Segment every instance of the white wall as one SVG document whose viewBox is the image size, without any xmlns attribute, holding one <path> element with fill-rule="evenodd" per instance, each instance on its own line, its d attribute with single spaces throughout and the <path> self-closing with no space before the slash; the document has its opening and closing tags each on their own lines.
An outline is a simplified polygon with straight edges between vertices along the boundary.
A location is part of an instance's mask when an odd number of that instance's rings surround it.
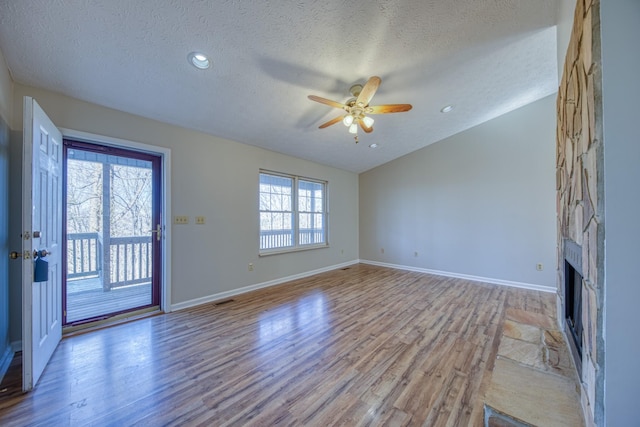
<svg viewBox="0 0 640 427">
<path fill-rule="evenodd" d="M 12 120 L 12 111 L 13 87 L 13 83 L 7 66 L 2 52 L 0 50 L 0 115 L 9 125 Z"/>
<path fill-rule="evenodd" d="M 356 174 L 173 126 L 80 101 L 46 91 L 15 84 L 13 129 L 21 129 L 23 95 L 33 96 L 59 127 L 130 140 L 172 149 L 171 205 L 172 215 L 188 215 L 191 220 L 190 225 L 172 226 L 172 303 L 176 304 L 211 295 L 335 265 L 358 259 L 358 180 Z M 328 180 L 329 225 L 330 247 L 320 249 L 258 258 L 258 172 L 260 168 Z M 206 225 L 194 225 L 195 215 L 206 216 Z M 248 262 L 254 263 L 254 271 L 248 271 Z"/>
<path fill-rule="evenodd" d="M 365 260 L 536 285 L 555 289 L 556 226 L 555 211 L 555 143 L 556 109 L 553 95 L 509 113 L 364 173 L 360 175 L 360 257 Z M 536 271 L 536 263 L 544 264 L 544 271 Z"/>
<path fill-rule="evenodd" d="M 638 216 L 640 209 L 640 145 L 639 126 L 640 110 L 637 103 L 640 98 L 640 82 L 637 77 L 640 66 L 640 53 L 637 44 L 640 39 L 640 2 L 636 0 L 601 1 L 601 23 L 603 126 L 605 206 L 605 283 L 604 319 L 605 359 L 605 426 L 626 426 L 637 425 L 640 418 L 639 398 L 640 394 L 640 339 L 637 331 L 638 319 L 638 303 L 640 299 L 640 281 L 638 274 L 638 263 L 640 259 L 640 223 Z"/>
</svg>

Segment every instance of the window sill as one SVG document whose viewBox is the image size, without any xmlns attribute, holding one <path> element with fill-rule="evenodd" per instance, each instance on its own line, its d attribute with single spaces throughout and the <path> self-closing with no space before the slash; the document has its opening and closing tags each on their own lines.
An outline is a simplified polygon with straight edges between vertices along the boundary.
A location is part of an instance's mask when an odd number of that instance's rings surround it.
<svg viewBox="0 0 640 427">
<path fill-rule="evenodd" d="M 259 252 L 259 257 L 275 255 L 295 252 L 299 252 L 317 249 L 327 248 L 330 246 L 327 244 L 316 244 L 314 245 L 307 245 L 290 248 L 283 248 L 268 250 L 264 250 Z"/>
</svg>

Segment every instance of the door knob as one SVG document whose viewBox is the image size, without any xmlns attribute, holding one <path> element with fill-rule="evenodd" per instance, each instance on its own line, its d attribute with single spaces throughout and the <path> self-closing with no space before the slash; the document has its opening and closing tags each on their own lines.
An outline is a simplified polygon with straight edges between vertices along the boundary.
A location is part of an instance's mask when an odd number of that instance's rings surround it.
<svg viewBox="0 0 640 427">
<path fill-rule="evenodd" d="M 21 252 L 13 251 L 9 254 L 10 258 L 14 260 L 19 258 L 23 256 L 23 255 Z M 27 252 L 26 250 L 24 259 L 29 259 L 30 257 L 28 250 Z"/>
<path fill-rule="evenodd" d="M 46 257 L 46 256 L 51 254 L 51 252 L 46 250 L 47 249 L 43 249 L 39 251 L 34 250 L 33 253 L 33 258 L 40 257 Z M 11 260 L 12 259 L 14 260 L 23 257 L 23 253 L 15 251 L 11 251 L 9 255 Z M 25 252 L 26 256 L 25 255 L 24 259 L 30 259 L 29 252 Z"/>
<path fill-rule="evenodd" d="M 34 231 L 33 234 L 33 238 L 40 238 L 41 236 L 41 232 L 39 231 Z"/>
</svg>

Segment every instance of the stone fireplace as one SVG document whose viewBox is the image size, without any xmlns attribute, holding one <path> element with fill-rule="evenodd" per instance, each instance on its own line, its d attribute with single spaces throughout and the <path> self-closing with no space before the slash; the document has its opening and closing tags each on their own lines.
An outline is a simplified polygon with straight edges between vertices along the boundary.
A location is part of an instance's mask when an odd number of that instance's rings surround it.
<svg viewBox="0 0 640 427">
<path fill-rule="evenodd" d="M 603 419 L 603 370 L 604 354 L 602 304 L 603 300 L 604 240 L 604 194 L 603 171 L 601 74 L 599 1 L 595 0 L 577 0 L 572 33 L 567 52 L 557 100 L 558 123 L 556 161 L 557 183 L 558 253 L 557 258 L 559 318 L 573 352 L 581 383 L 581 396 L 583 411 L 587 425 L 594 425 Z"/>
</svg>

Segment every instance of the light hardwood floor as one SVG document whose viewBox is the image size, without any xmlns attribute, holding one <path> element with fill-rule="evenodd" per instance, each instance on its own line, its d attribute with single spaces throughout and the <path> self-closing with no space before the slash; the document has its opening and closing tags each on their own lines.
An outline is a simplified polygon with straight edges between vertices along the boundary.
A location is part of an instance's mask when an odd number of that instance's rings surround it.
<svg viewBox="0 0 640 427">
<path fill-rule="evenodd" d="M 507 307 L 554 317 L 555 305 L 554 295 L 360 264 L 236 297 L 221 305 L 211 304 L 145 319 L 63 339 L 34 392 L 24 395 L 9 388 L 0 394 L 0 425 L 140 425 L 267 426 L 274 425 L 317 426 L 341 425 L 430 426 L 482 426 L 484 398 L 491 376 Z"/>
</svg>

